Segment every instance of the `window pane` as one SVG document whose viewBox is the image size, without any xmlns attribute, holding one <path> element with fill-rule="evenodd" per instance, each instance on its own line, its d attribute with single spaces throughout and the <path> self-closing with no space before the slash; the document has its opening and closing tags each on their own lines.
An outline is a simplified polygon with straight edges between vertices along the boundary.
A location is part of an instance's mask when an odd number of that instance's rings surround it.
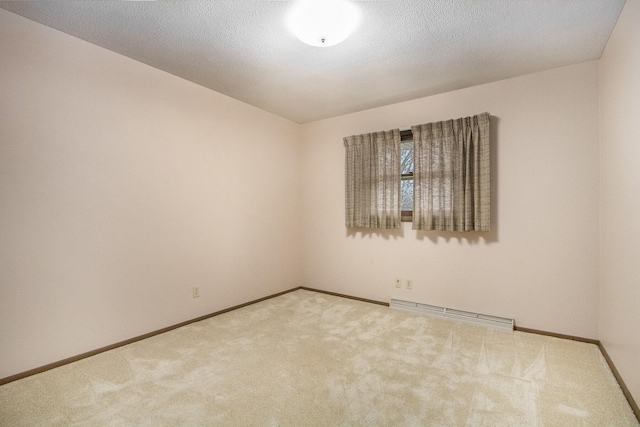
<svg viewBox="0 0 640 427">
<path fill-rule="evenodd" d="M 401 142 L 401 173 L 405 174 L 413 172 L 414 167 L 413 164 L 413 144 L 412 140 L 407 142 Z"/>
<path fill-rule="evenodd" d="M 413 176 L 405 176 L 401 181 L 401 211 L 413 211 Z M 411 141 L 401 142 L 401 174 L 408 174 L 413 173 L 414 164 L 413 163 L 413 142 Z"/>
<path fill-rule="evenodd" d="M 405 179 L 401 181 L 401 211 L 413 211 L 413 179 Z"/>
</svg>

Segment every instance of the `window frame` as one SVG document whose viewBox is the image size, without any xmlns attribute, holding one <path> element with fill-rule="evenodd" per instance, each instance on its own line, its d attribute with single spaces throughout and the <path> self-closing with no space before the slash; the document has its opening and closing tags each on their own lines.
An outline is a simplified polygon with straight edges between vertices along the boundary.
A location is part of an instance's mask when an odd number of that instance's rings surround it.
<svg viewBox="0 0 640 427">
<path fill-rule="evenodd" d="M 401 139 L 401 143 L 409 143 L 413 144 L 413 134 L 411 130 L 401 130 L 400 133 Z M 413 209 L 411 210 L 401 210 L 401 222 L 413 222 Z M 414 180 L 414 174 L 413 169 L 410 173 L 401 174 L 401 180 Z"/>
</svg>

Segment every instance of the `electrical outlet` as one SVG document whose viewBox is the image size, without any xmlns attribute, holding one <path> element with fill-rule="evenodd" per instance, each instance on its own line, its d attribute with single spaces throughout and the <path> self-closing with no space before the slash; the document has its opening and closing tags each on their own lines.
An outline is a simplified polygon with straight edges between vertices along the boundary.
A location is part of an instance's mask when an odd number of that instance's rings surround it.
<svg viewBox="0 0 640 427">
<path fill-rule="evenodd" d="M 406 289 L 412 289 L 412 281 L 411 279 L 407 279 L 406 282 L 405 287 L 406 285 Z"/>
<path fill-rule="evenodd" d="M 401 279 L 397 278 L 396 280 L 395 278 L 395 287 L 397 288 L 401 288 Z"/>
<path fill-rule="evenodd" d="M 192 288 L 193 298 L 196 298 L 200 296 L 199 293 L 199 287 L 197 286 L 195 286 Z"/>
</svg>

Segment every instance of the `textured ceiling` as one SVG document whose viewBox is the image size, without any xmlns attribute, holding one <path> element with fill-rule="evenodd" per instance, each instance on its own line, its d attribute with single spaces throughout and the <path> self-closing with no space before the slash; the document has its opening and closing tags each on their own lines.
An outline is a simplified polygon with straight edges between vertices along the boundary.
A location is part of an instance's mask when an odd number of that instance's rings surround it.
<svg viewBox="0 0 640 427">
<path fill-rule="evenodd" d="M 0 2 L 0 7 L 273 113 L 300 123 L 326 118 L 521 75 L 599 58 L 624 4 L 624 0 L 409 0 L 356 2 L 361 14 L 360 24 L 352 36 L 339 45 L 323 48 L 307 46 L 289 32 L 285 20 L 294 3 L 287 1 L 225 0 L 189 1 L 130 2 L 114 1 L 28 1 Z"/>
</svg>

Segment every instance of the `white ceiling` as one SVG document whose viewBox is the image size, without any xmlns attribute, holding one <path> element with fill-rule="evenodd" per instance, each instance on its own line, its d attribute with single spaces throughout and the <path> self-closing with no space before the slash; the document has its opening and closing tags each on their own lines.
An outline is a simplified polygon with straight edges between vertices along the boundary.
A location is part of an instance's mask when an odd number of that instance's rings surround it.
<svg viewBox="0 0 640 427">
<path fill-rule="evenodd" d="M 286 118 L 302 123 L 335 116 L 599 58 L 624 4 L 624 0 L 425 0 L 357 1 L 362 20 L 354 34 L 341 44 L 325 48 L 311 47 L 300 42 L 287 28 L 286 18 L 294 2 L 287 1 L 224 0 L 189 1 L 28 1 L 0 2 L 0 7 Z"/>
</svg>

